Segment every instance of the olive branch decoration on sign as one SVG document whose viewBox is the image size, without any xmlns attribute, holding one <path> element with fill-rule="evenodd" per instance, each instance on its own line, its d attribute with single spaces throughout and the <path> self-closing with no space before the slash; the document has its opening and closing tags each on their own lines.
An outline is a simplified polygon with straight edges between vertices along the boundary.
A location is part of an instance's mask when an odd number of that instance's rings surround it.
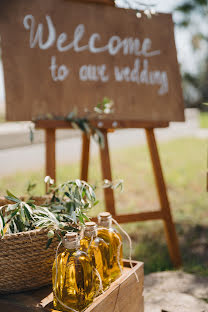
<svg viewBox="0 0 208 312">
<path fill-rule="evenodd" d="M 95 117 L 101 120 L 106 115 L 108 115 L 114 113 L 114 102 L 105 96 L 102 101 L 97 104 L 97 105 L 92 112 L 85 109 L 85 113 L 86 113 L 85 117 L 79 117 L 77 113 L 77 109 L 75 107 L 74 111 L 70 112 L 66 117 L 58 116 L 49 113 L 46 115 L 40 116 L 34 119 L 32 123 L 30 123 L 29 128 L 30 138 L 30 142 L 33 143 L 34 139 L 34 127 L 35 129 L 34 123 L 39 120 L 62 120 L 70 122 L 72 126 L 74 129 L 78 129 L 85 133 L 89 138 L 91 135 L 95 142 L 99 144 L 101 148 L 104 148 L 104 137 L 102 131 L 96 127 L 91 124 L 90 121 L 91 118 Z"/>
</svg>

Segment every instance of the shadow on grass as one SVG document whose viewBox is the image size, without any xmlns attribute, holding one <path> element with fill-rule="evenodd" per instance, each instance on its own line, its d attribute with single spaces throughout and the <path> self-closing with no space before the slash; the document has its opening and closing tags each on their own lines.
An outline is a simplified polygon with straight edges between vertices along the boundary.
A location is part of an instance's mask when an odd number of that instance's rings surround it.
<svg viewBox="0 0 208 312">
<path fill-rule="evenodd" d="M 150 224 L 135 224 L 134 229 L 129 227 L 129 232 L 133 242 L 133 258 L 136 260 L 143 261 L 145 264 L 144 268 L 146 273 L 168 270 L 174 270 L 173 266 L 170 260 L 167 246 L 165 238 L 163 226 L 161 222 L 157 223 L 150 222 Z M 198 225 L 199 224 L 178 223 L 176 225 L 183 262 L 183 270 L 190 273 L 194 273 L 205 276 L 208 276 L 208 226 Z M 124 249 L 128 250 L 126 243 L 124 245 Z M 126 252 L 126 257 L 129 255 Z"/>
</svg>

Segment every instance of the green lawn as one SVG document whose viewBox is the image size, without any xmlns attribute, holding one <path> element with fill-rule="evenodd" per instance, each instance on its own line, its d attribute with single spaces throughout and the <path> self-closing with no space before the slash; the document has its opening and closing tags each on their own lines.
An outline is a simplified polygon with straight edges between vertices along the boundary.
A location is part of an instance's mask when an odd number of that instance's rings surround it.
<svg viewBox="0 0 208 312">
<path fill-rule="evenodd" d="M 171 202 L 172 210 L 179 238 L 181 251 L 185 270 L 189 272 L 194 272 L 208 276 L 208 195 L 206 192 L 206 161 L 207 141 L 198 139 L 179 139 L 160 144 L 160 152 L 168 188 L 169 197 Z M 148 152 L 145 146 L 137 146 L 129 148 L 113 150 L 111 155 L 114 179 L 121 178 L 124 180 L 124 193 L 116 192 L 116 198 L 117 210 L 121 213 L 143 211 L 158 208 L 158 204 L 157 195 L 155 191 L 154 184 Z M 165 240 L 162 221 L 150 221 L 124 225 L 125 229 L 130 233 L 133 243 L 133 256 L 134 258 L 145 262 L 145 273 L 149 272 L 170 269 L 172 269 Z M 9 188 L 13 192 L 18 195 L 25 193 L 26 186 L 29 180 L 38 182 L 36 194 L 44 194 L 43 175 L 42 171 L 36 172 L 18 173 L 14 176 L 2 178 L 0 182 L 0 190 L 1 194 L 5 194 L 5 189 Z M 79 164 L 74 165 L 63 165 L 57 167 L 58 182 L 79 177 Z M 90 168 L 90 183 L 97 184 L 100 180 L 100 163 L 96 157 L 91 161 Z M 100 200 L 100 204 L 89 214 L 96 215 L 103 207 L 103 195 L 101 191 L 98 191 L 97 195 Z M 128 244 L 124 242 L 125 256 L 128 256 Z"/>
<path fill-rule="evenodd" d="M 0 113 L 0 123 L 6 122 L 5 121 L 5 115 L 2 113 Z"/>
<path fill-rule="evenodd" d="M 201 129 L 202 128 L 208 128 L 208 112 L 200 112 L 200 118 L 199 120 Z"/>
</svg>

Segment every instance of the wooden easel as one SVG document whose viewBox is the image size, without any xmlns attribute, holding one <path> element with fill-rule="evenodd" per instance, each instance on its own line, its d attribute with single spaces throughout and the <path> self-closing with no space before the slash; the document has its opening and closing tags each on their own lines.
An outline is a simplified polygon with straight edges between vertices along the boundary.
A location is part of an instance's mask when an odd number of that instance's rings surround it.
<svg viewBox="0 0 208 312">
<path fill-rule="evenodd" d="M 154 128 L 161 128 L 168 127 L 169 124 L 165 122 L 158 123 L 148 122 L 119 122 L 118 120 L 116 129 L 123 128 L 143 128 L 145 129 L 148 146 L 150 154 L 160 206 L 159 211 L 150 211 L 133 214 L 117 215 L 115 205 L 114 194 L 112 189 L 104 189 L 104 192 L 106 208 L 119 223 L 154 220 L 163 220 L 170 257 L 175 267 L 181 266 L 181 257 L 179 249 L 178 241 L 176 232 L 172 217 L 168 198 L 166 185 L 164 179 L 161 164 L 154 132 Z M 36 129 L 45 129 L 46 141 L 46 174 L 56 179 L 56 165 L 55 148 L 56 138 L 55 139 L 56 129 L 68 129 L 73 127 L 66 121 L 41 120 L 36 122 Z M 112 180 L 111 168 L 108 141 L 108 129 L 112 128 L 112 122 L 108 121 L 104 122 L 105 127 L 102 130 L 104 136 L 105 144 L 104 150 L 100 148 L 101 166 L 103 180 L 104 179 Z M 83 134 L 82 139 L 81 175 L 82 180 L 88 180 L 89 155 L 90 147 L 90 140 L 87 136 Z M 92 124 L 97 127 L 97 122 L 93 121 Z"/>
<path fill-rule="evenodd" d="M 114 194 L 112 189 L 104 189 L 104 192 L 106 208 L 119 223 L 154 220 L 163 220 L 166 236 L 170 257 L 175 267 L 179 267 L 182 263 L 179 248 L 177 236 L 171 213 L 169 202 L 167 194 L 167 190 L 163 174 L 159 155 L 153 128 L 162 128 L 170 126 L 168 122 L 155 122 L 117 121 L 116 129 L 123 128 L 141 128 L 145 129 L 147 141 L 151 159 L 160 206 L 159 211 L 150 211 L 133 214 L 117 215 L 115 205 Z M 68 129 L 73 127 L 66 121 L 44 120 L 36 121 L 36 128 L 45 130 L 46 140 L 46 174 L 56 179 L 56 169 L 55 146 L 56 139 L 55 137 L 56 129 Z M 104 135 L 105 145 L 104 149 L 100 149 L 101 165 L 102 175 L 103 179 L 112 180 L 112 176 L 108 143 L 108 129 L 114 128 L 115 123 L 112 124 L 112 121 L 104 121 L 101 129 Z M 90 148 L 90 140 L 86 135 L 82 135 L 82 142 L 81 173 L 81 179 L 88 181 L 89 154 Z M 114 0 L 82 0 L 80 1 L 99 3 L 114 6 Z M 92 124 L 97 127 L 99 127 L 99 123 L 93 120 Z"/>
</svg>

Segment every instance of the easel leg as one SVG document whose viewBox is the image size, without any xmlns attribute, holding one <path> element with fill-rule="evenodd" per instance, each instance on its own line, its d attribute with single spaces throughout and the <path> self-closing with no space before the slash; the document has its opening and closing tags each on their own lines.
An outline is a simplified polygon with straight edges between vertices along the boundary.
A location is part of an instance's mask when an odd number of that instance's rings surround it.
<svg viewBox="0 0 208 312">
<path fill-rule="evenodd" d="M 168 200 L 166 187 L 164 179 L 161 165 L 158 151 L 153 129 L 146 129 L 146 135 L 149 149 L 152 162 L 155 179 L 156 184 L 162 212 L 168 247 L 171 259 L 175 267 L 179 267 L 182 263 L 181 258 L 179 247 L 178 240 L 170 209 L 169 201 Z"/>
<path fill-rule="evenodd" d="M 103 149 L 101 147 L 100 149 L 101 163 L 102 175 L 103 179 L 107 179 L 111 181 L 112 181 L 112 177 L 110 161 L 109 149 L 108 145 L 107 132 L 106 130 L 103 130 L 104 140 L 105 145 Z M 115 207 L 114 194 L 113 190 L 109 188 L 105 188 L 104 190 L 105 202 L 106 206 L 106 210 L 110 212 L 111 213 L 114 218 L 116 214 L 115 211 Z"/>
<path fill-rule="evenodd" d="M 82 149 L 81 166 L 81 172 L 80 174 L 81 180 L 87 181 L 88 180 L 88 176 L 89 160 L 90 142 L 90 138 L 88 138 L 84 133 L 82 136 Z"/>
<path fill-rule="evenodd" d="M 49 129 L 45 129 L 45 133 L 46 149 L 45 153 L 46 159 L 46 176 L 49 176 L 56 181 L 56 164 L 55 145 L 55 128 L 47 128 Z"/>
</svg>

